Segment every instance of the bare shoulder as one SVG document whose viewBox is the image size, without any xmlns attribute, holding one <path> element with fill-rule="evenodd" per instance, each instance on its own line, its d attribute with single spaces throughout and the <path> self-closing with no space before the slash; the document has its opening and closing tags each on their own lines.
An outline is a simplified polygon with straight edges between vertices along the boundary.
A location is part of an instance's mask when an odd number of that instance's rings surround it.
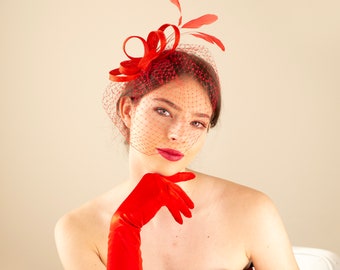
<svg viewBox="0 0 340 270">
<path fill-rule="evenodd" d="M 106 241 L 109 229 L 111 216 L 121 199 L 121 185 L 102 195 L 67 213 L 58 220 L 55 227 L 55 240 L 60 259 L 65 269 L 70 269 L 75 270 L 80 269 L 84 270 L 89 269 L 105 269 L 105 263 L 104 259 L 106 255 Z"/>
<path fill-rule="evenodd" d="M 229 204 L 231 203 L 235 206 L 242 207 L 246 209 L 250 212 L 256 211 L 257 208 L 261 209 L 275 207 L 271 199 L 267 195 L 260 191 L 250 187 L 237 183 L 233 181 L 201 173 L 195 172 L 197 177 L 204 187 L 205 190 L 210 190 L 214 194 L 221 197 L 222 201 Z"/>
<path fill-rule="evenodd" d="M 67 239 L 77 239 L 77 241 L 89 241 L 85 239 L 91 236 L 90 232 L 92 231 L 98 222 L 103 219 L 104 212 L 102 210 L 103 202 L 101 197 L 98 197 L 75 209 L 67 213 L 60 218 L 57 223 L 55 228 L 57 241 L 59 237 Z"/>
<path fill-rule="evenodd" d="M 198 173 L 198 176 L 210 185 L 214 186 L 213 190 L 217 190 L 223 209 L 226 209 L 228 219 L 236 220 L 233 228 L 238 231 L 242 232 L 242 236 L 245 240 L 245 248 L 247 256 L 254 264 L 256 269 L 272 269 L 273 265 L 278 269 L 298 269 L 292 250 L 291 244 L 283 222 L 277 208 L 271 198 L 262 192 L 252 188 L 227 180 L 211 176 Z"/>
<path fill-rule="evenodd" d="M 197 176 L 204 184 L 204 190 L 210 190 L 209 196 L 214 193 L 214 198 L 218 197 L 219 200 L 228 211 L 234 215 L 241 213 L 243 218 L 238 219 L 241 220 L 245 220 L 248 225 L 250 220 L 253 224 L 252 226 L 262 226 L 266 223 L 277 222 L 281 221 L 278 211 L 272 199 L 264 193 L 258 190 L 232 181 L 205 174 L 194 172 Z"/>
<path fill-rule="evenodd" d="M 65 269 L 103 269 L 103 265 L 97 244 L 96 243 L 97 234 L 96 229 L 97 224 L 101 223 L 101 214 L 95 211 L 98 202 L 95 200 L 85 204 L 77 209 L 75 209 L 66 214 L 59 219 L 55 227 L 55 240 L 60 259 Z M 87 258 L 85 259 L 79 260 L 79 258 Z M 91 265 L 91 268 L 87 265 Z"/>
</svg>

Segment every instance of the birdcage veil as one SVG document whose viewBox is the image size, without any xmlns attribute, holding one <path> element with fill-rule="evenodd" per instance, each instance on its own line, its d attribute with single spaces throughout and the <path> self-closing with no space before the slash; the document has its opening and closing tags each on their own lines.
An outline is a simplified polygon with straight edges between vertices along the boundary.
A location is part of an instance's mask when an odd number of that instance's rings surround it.
<svg viewBox="0 0 340 270">
<path fill-rule="evenodd" d="M 158 145 L 169 147 L 177 142 L 171 141 L 166 143 L 164 131 L 170 120 L 165 118 L 158 110 L 154 115 L 151 109 L 146 106 L 150 104 L 144 104 L 145 114 L 140 121 L 134 121 L 134 128 L 140 131 L 142 139 L 131 138 L 132 134 L 120 114 L 120 102 L 122 98 L 127 96 L 140 106 L 139 100 L 154 90 L 163 90 L 157 95 L 161 96 L 167 94 L 175 105 L 181 105 L 192 112 L 197 109 L 206 110 L 206 107 L 211 107 L 211 112 L 209 123 L 202 123 L 190 117 L 179 119 L 182 125 L 181 139 L 187 143 L 180 150 L 185 152 L 196 142 L 201 135 L 203 130 L 215 125 L 215 121 L 218 117 L 220 104 L 220 87 L 216 65 L 207 47 L 199 44 L 181 44 L 180 40 L 184 35 L 178 26 L 170 24 L 164 24 L 158 29 L 149 33 L 147 40 L 137 36 L 131 36 L 126 39 L 123 45 L 123 49 L 129 60 L 121 62 L 119 67 L 110 71 L 110 81 L 103 95 L 103 105 L 106 112 L 127 143 L 139 151 L 150 155 L 156 153 L 151 146 Z M 126 51 L 126 44 L 131 38 L 139 39 L 144 47 L 144 55 L 140 57 L 131 57 Z M 216 20 L 217 16 L 208 14 L 183 24 L 180 28 L 197 28 L 204 24 L 210 24 Z M 213 36 L 200 32 L 188 32 L 186 33 L 218 45 L 224 51 L 224 46 L 220 40 Z M 196 90 L 188 89 L 188 80 L 196 82 Z M 164 112 L 168 108 L 156 107 Z M 175 116 L 168 112 L 170 119 Z M 170 28 L 171 34 L 167 36 Z M 180 16 L 179 25 L 182 23 Z M 146 118 L 153 121 L 145 121 Z"/>
</svg>

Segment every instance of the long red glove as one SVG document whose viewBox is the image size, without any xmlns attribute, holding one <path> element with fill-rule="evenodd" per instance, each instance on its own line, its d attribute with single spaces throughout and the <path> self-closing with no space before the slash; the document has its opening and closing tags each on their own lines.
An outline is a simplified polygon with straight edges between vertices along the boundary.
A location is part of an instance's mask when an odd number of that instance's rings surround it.
<svg viewBox="0 0 340 270">
<path fill-rule="evenodd" d="M 166 206 L 174 218 L 179 224 L 183 224 L 182 214 L 187 217 L 191 217 L 191 213 L 190 209 L 193 209 L 194 205 L 192 201 L 187 195 L 176 183 L 193 179 L 195 175 L 189 172 L 182 172 L 169 177 L 162 176 L 158 174 L 145 174 L 134 189 L 119 207 L 112 217 L 110 228 L 108 244 L 108 253 L 107 270 L 142 270 L 142 261 L 140 247 L 141 242 L 140 237 L 141 228 L 153 218 L 162 206 Z"/>
</svg>

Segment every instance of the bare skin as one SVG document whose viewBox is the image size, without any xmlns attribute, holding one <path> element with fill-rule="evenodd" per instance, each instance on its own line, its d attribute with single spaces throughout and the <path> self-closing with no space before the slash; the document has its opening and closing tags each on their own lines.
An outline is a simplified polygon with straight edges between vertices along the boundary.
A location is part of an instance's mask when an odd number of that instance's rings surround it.
<svg viewBox="0 0 340 270">
<path fill-rule="evenodd" d="M 162 208 L 151 221 L 141 229 L 141 247 L 144 270 L 238 270 L 247 269 L 251 261 L 257 270 L 298 270 L 286 232 L 276 208 L 268 197 L 257 191 L 226 180 L 194 172 L 197 178 L 179 184 L 195 204 L 191 219 L 185 219 L 183 225 L 177 224 L 166 208 Z M 184 171 L 203 146 L 207 132 L 206 115 L 211 115 L 212 111 L 209 99 L 205 91 L 195 80 L 186 77 L 168 83 L 165 87 L 154 90 L 142 98 L 138 105 L 134 105 L 128 97 L 121 100 L 121 116 L 125 124 L 131 131 L 131 143 L 138 147 L 140 140 L 146 143 L 148 152 L 153 153 L 158 146 L 165 146 L 179 150 L 186 149 L 183 158 L 175 162 L 170 161 L 158 154 L 144 154 L 133 147 L 129 147 L 129 174 L 128 179 L 106 193 L 60 219 L 56 227 L 56 241 L 59 254 L 65 270 L 106 270 L 109 228 L 112 215 L 146 173 L 153 172 L 168 176 Z M 188 148 L 187 144 L 193 134 L 201 134 Z M 192 96 L 200 102 L 193 103 Z"/>
<path fill-rule="evenodd" d="M 256 270 L 283 269 L 298 269 L 291 248 L 289 241 L 281 220 L 271 200 L 263 194 L 255 190 L 221 179 L 195 172 L 196 179 L 180 184 L 195 203 L 192 218 L 184 220 L 184 224 L 180 225 L 176 223 L 166 209 L 162 208 L 154 218 L 141 229 L 143 266 L 145 270 L 214 269 L 242 270 L 246 268 L 250 261 L 254 263 Z M 60 219 L 56 227 L 56 241 L 60 257 L 66 270 L 106 270 L 107 255 L 107 238 L 112 214 L 134 187 L 133 183 L 126 181 L 106 193 Z"/>
</svg>

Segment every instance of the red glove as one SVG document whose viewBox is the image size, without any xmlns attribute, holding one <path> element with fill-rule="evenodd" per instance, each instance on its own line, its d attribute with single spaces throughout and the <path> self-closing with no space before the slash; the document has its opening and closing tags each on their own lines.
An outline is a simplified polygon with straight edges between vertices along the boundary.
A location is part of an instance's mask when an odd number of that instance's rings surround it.
<svg viewBox="0 0 340 270">
<path fill-rule="evenodd" d="M 140 247 L 140 229 L 153 218 L 162 206 L 166 206 L 174 218 L 180 224 L 184 223 L 181 214 L 187 217 L 191 217 L 191 213 L 190 209 L 193 209 L 194 205 L 192 201 L 187 195 L 176 183 L 193 179 L 195 175 L 189 172 L 182 172 L 169 177 L 162 176 L 158 174 L 145 174 L 134 189 L 118 208 L 111 220 L 108 244 L 108 253 L 107 270 L 142 270 L 142 261 Z"/>
</svg>

